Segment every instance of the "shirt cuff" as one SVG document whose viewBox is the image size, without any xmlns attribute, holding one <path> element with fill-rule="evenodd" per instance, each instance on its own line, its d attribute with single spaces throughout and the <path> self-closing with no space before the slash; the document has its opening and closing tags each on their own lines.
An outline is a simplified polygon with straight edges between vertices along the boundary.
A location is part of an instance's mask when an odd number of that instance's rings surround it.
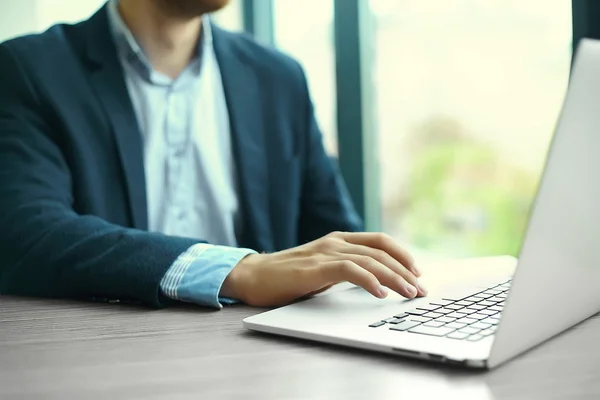
<svg viewBox="0 0 600 400">
<path fill-rule="evenodd" d="M 160 283 L 160 288 L 167 297 L 181 301 L 218 308 L 222 308 L 224 304 L 231 304 L 236 303 L 237 299 L 219 297 L 219 292 L 224 281 L 234 267 L 245 257 L 256 252 L 250 249 L 211 245 L 203 242 L 190 247 L 187 251 L 180 255 L 170 267 Z"/>
</svg>

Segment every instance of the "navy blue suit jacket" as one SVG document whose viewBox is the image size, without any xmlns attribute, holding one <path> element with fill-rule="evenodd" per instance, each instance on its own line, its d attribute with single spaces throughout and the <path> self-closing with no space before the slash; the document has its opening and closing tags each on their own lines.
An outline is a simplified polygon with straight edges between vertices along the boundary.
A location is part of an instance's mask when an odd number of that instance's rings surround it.
<svg viewBox="0 0 600 400">
<path fill-rule="evenodd" d="M 35 296 L 84 298 L 99 297 L 144 302 L 158 307 L 168 302 L 160 293 L 159 282 L 177 256 L 199 240 L 148 232 L 142 140 L 109 29 L 105 6 L 88 20 L 75 25 L 58 25 L 44 33 L 15 39 L 0 45 L 0 293 Z M 340 177 L 323 148 L 320 133 L 316 125 L 304 75 L 298 64 L 289 58 L 257 44 L 244 35 L 230 33 L 214 27 L 214 45 L 221 71 L 231 123 L 234 156 L 237 164 L 243 231 L 237 232 L 240 246 L 268 252 L 289 248 L 314 239 L 335 230 L 352 231 L 361 229 L 360 221 L 351 205 Z"/>
</svg>

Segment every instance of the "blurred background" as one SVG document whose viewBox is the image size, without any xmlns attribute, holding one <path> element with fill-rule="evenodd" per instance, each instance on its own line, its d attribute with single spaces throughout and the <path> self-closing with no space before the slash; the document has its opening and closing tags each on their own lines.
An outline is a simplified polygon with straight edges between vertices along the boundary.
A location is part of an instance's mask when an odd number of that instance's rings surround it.
<svg viewBox="0 0 600 400">
<path fill-rule="evenodd" d="M 567 85 L 572 53 L 571 0 L 370 0 L 368 4 L 372 68 L 368 75 L 371 84 L 376 141 L 375 149 L 379 183 L 378 201 L 380 228 L 420 250 L 447 256 L 471 256 L 495 254 L 517 254 L 523 237 L 526 221 Z M 333 0 L 275 0 L 275 41 L 280 48 L 298 58 L 305 65 L 328 151 L 337 155 L 338 138 L 345 134 L 337 131 L 333 17 Z"/>
<path fill-rule="evenodd" d="M 573 46 L 573 0 L 429 0 L 233 0 L 230 6 L 213 16 L 217 24 L 232 31 L 246 31 L 265 44 L 276 47 L 300 61 L 306 72 L 327 151 L 339 162 L 350 191 L 370 230 L 383 230 L 420 252 L 445 256 L 470 256 L 518 253 L 529 212 L 567 86 Z M 2 0 L 0 19 L 0 40 L 45 29 L 58 22 L 74 22 L 88 17 L 105 2 L 100 0 Z"/>
</svg>

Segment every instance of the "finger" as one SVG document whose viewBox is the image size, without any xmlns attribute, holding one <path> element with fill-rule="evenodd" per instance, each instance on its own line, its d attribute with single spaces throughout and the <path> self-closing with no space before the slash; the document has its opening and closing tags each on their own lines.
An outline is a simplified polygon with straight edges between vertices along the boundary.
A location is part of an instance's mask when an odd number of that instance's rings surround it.
<svg viewBox="0 0 600 400">
<path fill-rule="evenodd" d="M 382 233 L 362 232 L 356 232 L 354 233 L 344 233 L 342 236 L 345 241 L 349 243 L 367 246 L 373 248 L 383 250 L 411 271 L 415 276 L 420 277 L 421 273 L 415 265 L 414 259 L 411 254 L 407 251 L 388 235 Z"/>
<path fill-rule="evenodd" d="M 341 256 L 346 258 L 373 274 L 377 278 L 380 283 L 384 285 L 405 297 L 411 299 L 418 295 L 418 291 L 416 287 L 407 281 L 400 275 L 396 273 L 386 266 L 375 259 L 366 255 L 348 254 L 342 254 Z"/>
<path fill-rule="evenodd" d="M 385 298 L 387 295 L 387 290 L 372 273 L 349 260 L 336 260 L 322 263 L 319 267 L 313 268 L 314 279 L 319 279 L 322 285 L 331 284 L 347 281 L 363 288 L 374 296 L 380 298 Z"/>
<path fill-rule="evenodd" d="M 321 288 L 311 292 L 306 295 L 306 297 L 311 297 L 317 295 L 326 291 L 335 285 L 333 284 L 329 284 Z"/>
<path fill-rule="evenodd" d="M 366 246 L 349 243 L 340 250 L 342 253 L 367 256 L 373 258 L 388 268 L 395 273 L 401 276 L 407 282 L 418 290 L 418 295 L 423 296 L 427 294 L 427 290 L 425 288 L 418 280 L 416 276 L 412 272 L 390 255 L 384 251 L 379 249 L 373 248 Z"/>
</svg>

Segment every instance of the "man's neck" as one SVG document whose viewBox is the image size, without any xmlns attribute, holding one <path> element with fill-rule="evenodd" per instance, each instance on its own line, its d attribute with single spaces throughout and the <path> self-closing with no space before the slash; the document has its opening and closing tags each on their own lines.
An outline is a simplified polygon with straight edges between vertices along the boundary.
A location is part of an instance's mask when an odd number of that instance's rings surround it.
<svg viewBox="0 0 600 400">
<path fill-rule="evenodd" d="M 201 26 L 201 16 L 189 19 L 171 16 L 160 9 L 156 2 L 135 0 L 120 0 L 118 10 L 123 20 L 143 49 L 146 56 L 154 69 L 172 78 L 176 78 L 184 70 L 196 53 Z"/>
</svg>

